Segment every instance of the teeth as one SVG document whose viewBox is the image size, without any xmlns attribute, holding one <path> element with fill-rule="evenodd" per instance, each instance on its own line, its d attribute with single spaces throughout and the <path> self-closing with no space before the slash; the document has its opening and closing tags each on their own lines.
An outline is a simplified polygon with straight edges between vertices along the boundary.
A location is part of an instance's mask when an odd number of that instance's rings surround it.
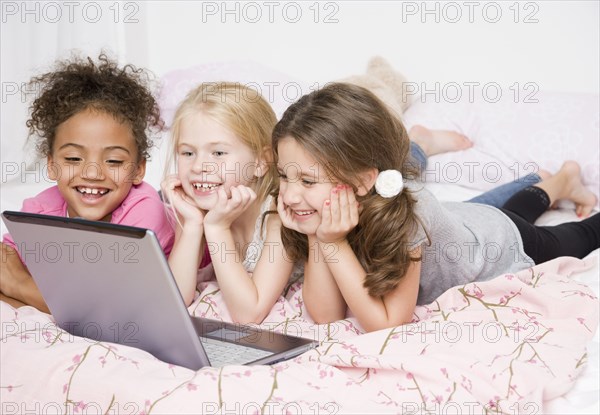
<svg viewBox="0 0 600 415">
<path fill-rule="evenodd" d="M 193 183 L 194 188 L 195 188 L 202 191 L 208 191 L 216 188 L 221 185 L 220 184 L 210 183 Z"/>
<path fill-rule="evenodd" d="M 300 216 L 303 216 L 312 214 L 315 211 L 296 211 L 295 213 Z"/>
<path fill-rule="evenodd" d="M 103 195 L 107 193 L 109 189 L 98 190 L 100 189 L 95 188 L 77 187 L 76 189 L 79 193 L 84 194 Z"/>
</svg>

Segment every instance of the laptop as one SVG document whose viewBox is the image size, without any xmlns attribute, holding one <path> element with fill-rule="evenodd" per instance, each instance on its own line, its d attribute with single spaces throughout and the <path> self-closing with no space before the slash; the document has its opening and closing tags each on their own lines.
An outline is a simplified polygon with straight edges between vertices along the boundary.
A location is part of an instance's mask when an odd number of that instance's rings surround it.
<svg viewBox="0 0 600 415">
<path fill-rule="evenodd" d="M 230 364 L 271 364 L 294 357 L 317 346 L 317 342 L 310 339 L 281 334 L 254 326 L 235 324 L 190 316 L 177 286 L 156 236 L 151 230 L 88 220 L 9 211 L 3 211 L 2 216 L 22 258 L 26 264 L 58 325 L 73 335 L 140 348 L 166 362 L 196 370 L 206 366 L 222 366 Z"/>
</svg>

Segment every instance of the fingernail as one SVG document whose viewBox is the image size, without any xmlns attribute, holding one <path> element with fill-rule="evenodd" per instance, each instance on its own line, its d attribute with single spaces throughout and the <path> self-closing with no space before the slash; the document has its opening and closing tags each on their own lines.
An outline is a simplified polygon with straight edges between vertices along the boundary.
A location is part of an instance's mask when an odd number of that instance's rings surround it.
<svg viewBox="0 0 600 415">
<path fill-rule="evenodd" d="M 326 206 L 329 206 L 330 204 L 330 200 L 326 200 L 325 203 Z"/>
</svg>

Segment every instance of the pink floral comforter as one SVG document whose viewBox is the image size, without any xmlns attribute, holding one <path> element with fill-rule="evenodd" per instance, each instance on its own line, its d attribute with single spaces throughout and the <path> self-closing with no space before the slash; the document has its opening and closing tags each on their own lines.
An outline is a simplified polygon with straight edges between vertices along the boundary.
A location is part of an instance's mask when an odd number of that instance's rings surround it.
<svg viewBox="0 0 600 415">
<path fill-rule="evenodd" d="M 145 352 L 134 348 L 73 337 L 55 326 L 50 316 L 28 307 L 17 310 L 1 302 L 1 327 L 0 412 L 4 414 L 37 413 L 127 414 L 226 413 L 263 414 L 408 413 L 542 413 L 544 402 L 568 392 L 586 362 L 586 347 L 598 326 L 599 303 L 590 288 L 568 277 L 589 267 L 582 260 L 560 258 L 514 275 L 506 274 L 488 282 L 470 284 L 449 290 L 431 305 L 417 308 L 413 324 L 364 334 L 353 318 L 326 325 L 314 325 L 302 305 L 300 285 L 295 283 L 275 306 L 263 325 L 274 330 L 317 339 L 322 343 L 319 347 L 293 360 L 269 366 L 230 366 L 222 368 L 204 368 L 196 372 L 164 363 Z M 215 283 L 207 283 L 189 310 L 196 315 L 222 319 L 229 318 Z"/>
</svg>

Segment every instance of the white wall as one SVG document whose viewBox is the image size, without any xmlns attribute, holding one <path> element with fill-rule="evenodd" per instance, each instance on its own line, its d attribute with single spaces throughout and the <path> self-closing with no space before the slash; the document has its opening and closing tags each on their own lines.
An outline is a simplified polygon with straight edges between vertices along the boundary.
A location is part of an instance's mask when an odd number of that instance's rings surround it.
<svg viewBox="0 0 600 415">
<path fill-rule="evenodd" d="M 252 59 L 308 82 L 325 82 L 363 71 L 369 57 L 378 54 L 384 56 L 411 80 L 432 89 L 434 83 L 495 82 L 507 87 L 516 83 L 535 82 L 543 90 L 599 92 L 599 1 L 503 1 L 491 2 L 469 1 L 443 2 L 404 1 L 369 2 L 365 1 L 305 2 L 215 2 L 152 2 L 148 4 L 149 50 L 149 64 L 159 75 L 174 68 L 221 60 Z M 302 16 L 296 18 L 298 8 Z"/>
</svg>

